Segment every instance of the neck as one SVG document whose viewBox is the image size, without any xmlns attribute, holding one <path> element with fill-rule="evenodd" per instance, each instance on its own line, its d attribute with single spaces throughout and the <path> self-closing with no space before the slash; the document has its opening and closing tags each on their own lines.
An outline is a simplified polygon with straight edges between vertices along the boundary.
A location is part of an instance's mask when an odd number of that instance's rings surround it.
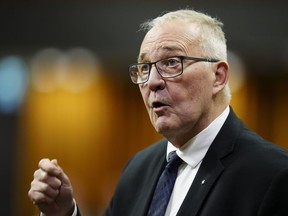
<svg viewBox="0 0 288 216">
<path fill-rule="evenodd" d="M 217 117 L 223 113 L 226 108 L 227 108 L 228 104 L 224 104 L 221 106 L 213 107 L 213 108 L 209 110 L 213 110 L 213 112 L 208 112 L 208 114 L 203 114 L 203 115 L 198 122 L 196 122 L 192 125 L 188 125 L 187 128 L 178 133 L 177 132 L 170 136 L 169 135 L 165 136 L 175 147 L 180 148 L 187 142 L 211 124 Z"/>
</svg>

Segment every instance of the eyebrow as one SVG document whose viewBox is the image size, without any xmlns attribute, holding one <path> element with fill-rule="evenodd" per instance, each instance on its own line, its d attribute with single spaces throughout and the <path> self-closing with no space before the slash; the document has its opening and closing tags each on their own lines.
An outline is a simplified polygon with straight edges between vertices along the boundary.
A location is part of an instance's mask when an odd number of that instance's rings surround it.
<svg viewBox="0 0 288 216">
<path fill-rule="evenodd" d="M 145 51 L 144 53 L 141 53 L 138 57 L 138 62 L 143 62 L 143 61 L 146 57 L 148 55 Z"/>
<path fill-rule="evenodd" d="M 177 51 L 175 52 L 183 51 L 183 50 L 176 46 L 163 46 L 158 49 L 161 51 L 172 52 L 173 50 L 173 52 Z M 147 57 L 149 55 L 148 52 L 144 52 L 140 54 L 139 54 L 138 58 L 138 62 L 143 62 Z"/>
</svg>

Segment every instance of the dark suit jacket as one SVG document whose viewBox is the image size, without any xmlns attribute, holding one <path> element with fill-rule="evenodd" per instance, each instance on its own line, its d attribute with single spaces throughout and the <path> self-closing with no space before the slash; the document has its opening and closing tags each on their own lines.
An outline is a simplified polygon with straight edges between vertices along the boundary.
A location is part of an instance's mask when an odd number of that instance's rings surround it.
<svg viewBox="0 0 288 216">
<path fill-rule="evenodd" d="M 193 183 L 177 215 L 178 216 L 275 216 L 288 216 L 288 155 L 286 151 L 265 140 L 249 129 L 238 119 L 231 108 L 229 116 L 205 156 Z M 147 215 L 148 208 L 158 179 L 166 163 L 165 163 L 167 140 L 162 140 L 138 153 L 130 160 L 124 170 L 110 205 L 105 214 L 107 216 L 143 216 Z M 205 180 L 205 184 L 201 184 L 202 180 Z"/>
</svg>

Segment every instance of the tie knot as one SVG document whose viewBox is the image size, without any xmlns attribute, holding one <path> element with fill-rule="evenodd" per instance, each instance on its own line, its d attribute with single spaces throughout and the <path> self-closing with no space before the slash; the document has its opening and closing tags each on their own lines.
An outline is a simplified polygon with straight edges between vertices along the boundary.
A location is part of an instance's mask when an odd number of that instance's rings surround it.
<svg viewBox="0 0 288 216">
<path fill-rule="evenodd" d="M 175 168 L 179 169 L 178 168 L 182 162 L 182 160 L 176 153 L 176 151 L 173 151 L 169 153 L 168 158 L 168 163 L 166 167 L 169 168 Z"/>
</svg>

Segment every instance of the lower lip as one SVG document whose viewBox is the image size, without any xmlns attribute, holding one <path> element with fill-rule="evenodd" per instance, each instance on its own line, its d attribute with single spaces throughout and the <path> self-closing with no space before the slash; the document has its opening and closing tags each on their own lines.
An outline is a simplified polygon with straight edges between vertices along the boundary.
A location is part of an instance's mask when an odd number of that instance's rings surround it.
<svg viewBox="0 0 288 216">
<path fill-rule="evenodd" d="M 167 106 L 162 106 L 160 107 L 154 107 L 153 110 L 155 113 L 159 112 L 163 112 L 166 108 L 167 110 Z"/>
</svg>

